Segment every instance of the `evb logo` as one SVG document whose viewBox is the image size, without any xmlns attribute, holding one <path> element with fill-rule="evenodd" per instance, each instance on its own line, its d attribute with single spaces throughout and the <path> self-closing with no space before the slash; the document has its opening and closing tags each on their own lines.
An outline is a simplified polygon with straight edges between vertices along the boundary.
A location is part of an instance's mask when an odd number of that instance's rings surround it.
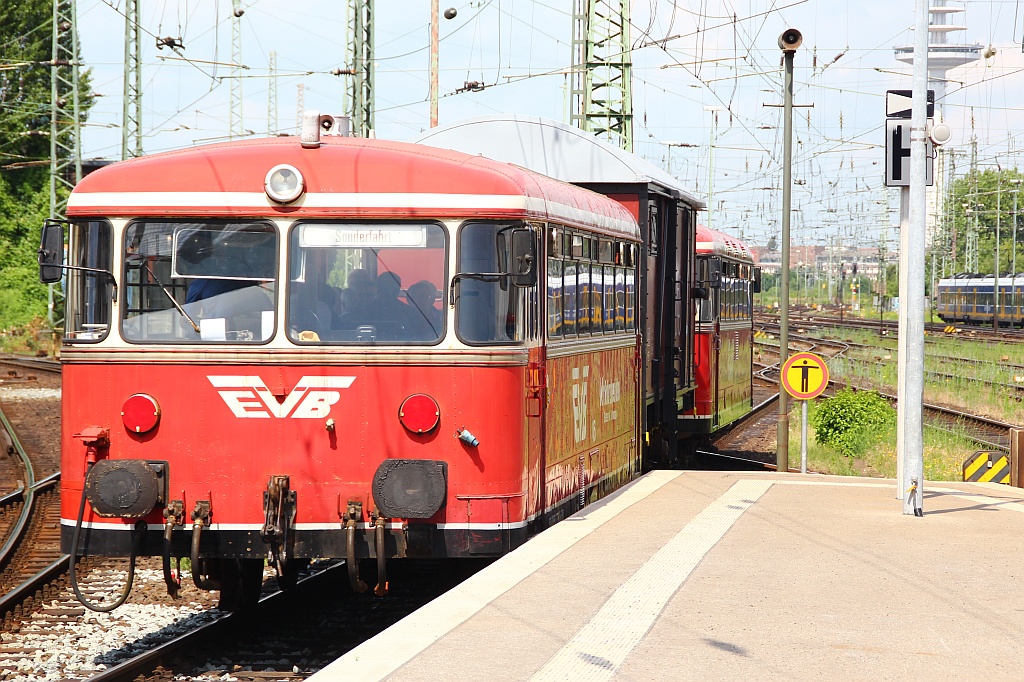
<svg viewBox="0 0 1024 682">
<path fill-rule="evenodd" d="M 209 380 L 234 415 L 239 418 L 321 418 L 328 415 L 332 406 L 340 400 L 341 394 L 337 389 L 347 389 L 355 380 L 355 376 L 304 376 L 280 403 L 259 376 L 233 376 L 207 375 Z"/>
</svg>

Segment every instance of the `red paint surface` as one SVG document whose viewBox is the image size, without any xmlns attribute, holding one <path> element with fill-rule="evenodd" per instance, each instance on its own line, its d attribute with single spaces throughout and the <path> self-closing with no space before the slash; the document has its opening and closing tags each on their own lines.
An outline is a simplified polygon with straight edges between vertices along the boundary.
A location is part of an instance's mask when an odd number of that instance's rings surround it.
<svg viewBox="0 0 1024 682">
<path fill-rule="evenodd" d="M 271 475 L 290 475 L 292 489 L 298 491 L 298 523 L 338 523 L 338 497 L 367 499 L 366 510 L 373 509 L 369 483 L 381 460 L 388 458 L 427 459 L 448 461 L 449 491 L 446 504 L 433 521 L 466 522 L 470 511 L 458 495 L 526 494 L 527 472 L 523 421 L 524 367 L 509 368 L 393 366 L 352 367 L 231 365 L 116 365 L 68 365 L 64 367 L 62 414 L 62 518 L 75 519 L 85 468 L 85 446 L 71 435 L 93 424 L 109 428 L 111 445 L 105 457 L 169 461 L 171 498 L 184 499 L 189 509 L 197 499 L 213 499 L 214 523 L 262 524 L 262 493 Z M 336 390 L 341 395 L 325 417 L 316 418 L 274 417 L 237 417 L 207 377 L 213 375 L 259 377 L 282 403 L 303 376 L 354 376 L 351 387 Z M 420 435 L 407 432 L 396 417 L 403 400 L 413 393 L 429 393 L 440 405 L 441 421 L 436 430 Z M 128 396 L 144 391 L 159 400 L 163 413 L 159 426 L 148 434 L 133 434 L 121 424 L 120 407 Z M 511 499 L 508 519 L 480 517 L 484 504 L 473 507 L 472 522 L 521 521 L 524 513 L 522 496 Z M 453 435 L 457 427 L 467 427 L 482 441 L 476 449 L 464 445 Z M 270 412 L 255 394 L 240 401 L 252 412 Z M 327 418 L 335 419 L 335 430 L 326 429 Z M 149 519 L 159 524 L 159 511 Z"/>
</svg>

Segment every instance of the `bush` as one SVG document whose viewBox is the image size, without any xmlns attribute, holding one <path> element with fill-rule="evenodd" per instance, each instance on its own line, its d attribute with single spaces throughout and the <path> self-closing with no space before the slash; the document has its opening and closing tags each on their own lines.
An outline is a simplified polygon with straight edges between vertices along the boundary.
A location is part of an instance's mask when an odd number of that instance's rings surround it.
<svg viewBox="0 0 1024 682">
<path fill-rule="evenodd" d="M 873 391 L 855 391 L 845 388 L 834 396 L 823 401 L 815 410 L 812 421 L 816 432 L 816 442 L 827 445 L 849 457 L 859 455 L 864 449 L 887 435 L 896 424 L 896 411 L 884 397 Z"/>
</svg>

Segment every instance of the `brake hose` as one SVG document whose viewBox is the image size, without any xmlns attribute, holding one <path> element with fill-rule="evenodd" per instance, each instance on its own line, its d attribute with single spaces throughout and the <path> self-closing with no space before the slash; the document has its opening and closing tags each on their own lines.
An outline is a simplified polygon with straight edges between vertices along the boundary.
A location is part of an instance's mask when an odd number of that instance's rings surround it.
<svg viewBox="0 0 1024 682">
<path fill-rule="evenodd" d="M 133 538 L 132 547 L 129 559 L 129 566 L 127 582 L 117 600 L 109 605 L 99 605 L 88 600 L 82 593 L 79 587 L 76 574 L 76 560 L 81 527 L 83 522 L 86 499 L 84 484 L 93 465 L 91 462 L 87 468 L 83 483 L 83 487 L 78 515 L 72 538 L 69 567 L 69 578 L 74 594 L 83 605 L 91 610 L 99 612 L 110 612 L 122 605 L 127 599 L 132 588 L 134 579 L 138 536 Z M 142 535 L 137 532 L 139 523 L 145 525 L 145 522 L 140 520 L 136 525 L 136 529 L 132 531 L 133 536 Z"/>
</svg>

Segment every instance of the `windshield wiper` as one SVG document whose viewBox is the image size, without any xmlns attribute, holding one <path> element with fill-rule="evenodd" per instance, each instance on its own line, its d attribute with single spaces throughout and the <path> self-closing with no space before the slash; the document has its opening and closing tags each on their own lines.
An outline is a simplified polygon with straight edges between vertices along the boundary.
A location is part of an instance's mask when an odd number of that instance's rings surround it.
<svg viewBox="0 0 1024 682">
<path fill-rule="evenodd" d="M 152 269 L 150 267 L 145 257 L 138 254 L 132 254 L 127 257 L 126 261 L 128 265 L 141 265 L 145 268 L 168 298 L 174 307 L 181 315 L 185 317 L 194 329 L 196 333 L 200 333 L 200 327 L 176 300 Z"/>
</svg>

